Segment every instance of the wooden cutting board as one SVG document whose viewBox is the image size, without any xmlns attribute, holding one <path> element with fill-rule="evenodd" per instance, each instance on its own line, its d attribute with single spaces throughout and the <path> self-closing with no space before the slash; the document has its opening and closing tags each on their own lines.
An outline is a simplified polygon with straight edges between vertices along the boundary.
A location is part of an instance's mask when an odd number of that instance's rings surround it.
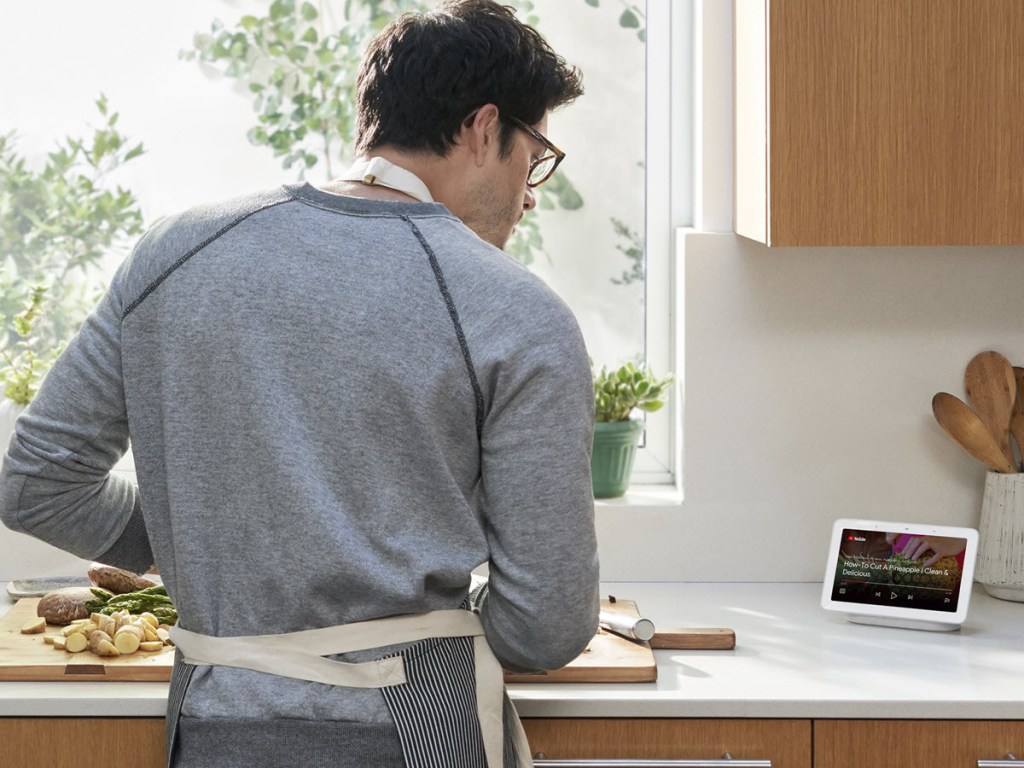
<svg viewBox="0 0 1024 768">
<path fill-rule="evenodd" d="M 533 674 L 524 674 L 505 672 L 505 683 L 639 683 L 654 682 L 657 678 L 657 668 L 654 655 L 648 643 L 633 641 L 599 628 L 598 633 L 583 653 L 563 668 L 552 671 Z M 607 600 L 602 600 L 602 610 L 611 610 L 641 616 L 634 601 L 618 599 L 614 604 Z"/>
<path fill-rule="evenodd" d="M 156 654 L 135 653 L 129 656 L 106 658 L 87 652 L 75 654 L 57 650 L 43 641 L 44 634 L 29 635 L 21 634 L 20 627 L 35 615 L 39 598 L 23 598 L 6 614 L 0 617 L 0 681 L 139 681 L 162 682 L 170 679 L 174 655 L 171 646 Z M 585 651 L 567 666 L 555 671 L 533 674 L 505 673 L 505 682 L 514 683 L 615 683 L 654 682 L 657 678 L 657 669 L 653 653 L 648 644 L 629 640 L 600 629 Z M 608 601 L 602 601 L 603 610 L 616 610 L 640 616 L 634 602 L 620 599 L 613 605 Z M 47 634 L 59 633 L 61 626 L 48 625 Z"/>
<path fill-rule="evenodd" d="M 43 641 L 44 634 L 25 635 L 20 632 L 21 626 L 36 615 L 36 608 L 40 598 L 21 598 L 8 613 L 0 617 L 0 681 L 151 681 L 162 682 L 170 679 L 174 655 L 172 646 L 157 653 L 139 653 L 113 658 L 100 657 L 88 651 L 75 654 L 55 649 Z M 47 634 L 58 634 L 63 627 L 48 624 Z"/>
</svg>

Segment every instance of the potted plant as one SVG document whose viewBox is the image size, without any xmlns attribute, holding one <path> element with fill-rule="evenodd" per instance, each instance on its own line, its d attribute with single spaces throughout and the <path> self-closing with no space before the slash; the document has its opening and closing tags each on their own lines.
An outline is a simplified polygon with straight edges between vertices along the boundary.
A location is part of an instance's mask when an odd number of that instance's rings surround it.
<svg viewBox="0 0 1024 768">
<path fill-rule="evenodd" d="M 639 438 L 644 426 L 643 418 L 630 418 L 634 411 L 655 412 L 664 406 L 669 386 L 675 378 L 671 374 L 659 379 L 644 365 L 637 366 L 632 363 L 627 363 L 610 372 L 605 366 L 594 376 L 595 410 L 595 430 L 591 463 L 594 494 L 595 498 L 609 498 L 622 496 L 627 489 Z"/>
</svg>

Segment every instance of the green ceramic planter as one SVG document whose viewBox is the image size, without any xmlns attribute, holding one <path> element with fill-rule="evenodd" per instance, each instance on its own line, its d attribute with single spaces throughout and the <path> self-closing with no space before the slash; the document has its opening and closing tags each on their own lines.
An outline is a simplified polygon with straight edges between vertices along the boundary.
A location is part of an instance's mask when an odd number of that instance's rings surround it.
<svg viewBox="0 0 1024 768">
<path fill-rule="evenodd" d="M 627 490 L 640 434 L 644 425 L 640 419 L 616 422 L 596 422 L 595 429 L 591 464 L 594 498 L 612 498 L 624 495 Z"/>
</svg>

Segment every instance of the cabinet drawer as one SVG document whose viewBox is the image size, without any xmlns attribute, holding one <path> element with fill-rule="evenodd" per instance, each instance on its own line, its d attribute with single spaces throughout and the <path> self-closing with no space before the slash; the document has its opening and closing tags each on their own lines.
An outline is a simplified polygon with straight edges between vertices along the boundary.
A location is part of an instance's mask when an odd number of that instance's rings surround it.
<svg viewBox="0 0 1024 768">
<path fill-rule="evenodd" d="M 0 766 L 85 766 L 94 763 L 106 765 L 122 765 L 134 768 L 161 768 L 166 765 L 165 718 L 59 718 L 37 717 L 24 718 L 0 717 Z"/>
<path fill-rule="evenodd" d="M 978 761 L 1003 760 L 1009 754 L 1017 755 L 1024 767 L 1024 721 L 951 721 L 921 720 L 871 721 L 817 720 L 814 724 L 814 768 L 864 768 L 868 766 L 927 766 L 931 768 L 978 768 Z"/>
<path fill-rule="evenodd" d="M 811 724 L 809 720 L 681 719 L 524 718 L 523 722 L 534 756 L 541 752 L 548 759 L 574 759 L 721 760 L 726 753 L 736 760 L 771 760 L 772 768 L 811 768 Z"/>
</svg>

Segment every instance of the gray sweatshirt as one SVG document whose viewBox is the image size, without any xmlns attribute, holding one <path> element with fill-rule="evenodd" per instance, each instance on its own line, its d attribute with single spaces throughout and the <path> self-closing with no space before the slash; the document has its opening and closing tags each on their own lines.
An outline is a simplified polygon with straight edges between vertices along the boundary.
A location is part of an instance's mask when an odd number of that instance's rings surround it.
<svg viewBox="0 0 1024 768">
<path fill-rule="evenodd" d="M 159 222 L 142 238 L 115 276 L 105 297 L 49 374 L 34 402 L 18 422 L 0 478 L 0 516 L 5 524 L 83 557 L 142 571 L 155 561 L 187 629 L 220 636 L 278 633 L 460 606 L 467 594 L 472 569 L 487 562 L 491 581 L 482 617 L 488 640 L 502 664 L 511 669 L 557 668 L 576 656 L 597 630 L 598 574 L 589 463 L 594 399 L 587 356 L 577 324 L 565 304 L 534 275 L 480 239 L 440 204 L 379 202 L 331 195 L 305 184 L 188 211 Z M 336 688 L 230 668 L 200 668 L 191 681 L 181 715 L 201 721 L 285 719 L 372 725 L 389 721 L 379 692 Z M 131 438 L 139 487 L 110 473 Z"/>
</svg>

